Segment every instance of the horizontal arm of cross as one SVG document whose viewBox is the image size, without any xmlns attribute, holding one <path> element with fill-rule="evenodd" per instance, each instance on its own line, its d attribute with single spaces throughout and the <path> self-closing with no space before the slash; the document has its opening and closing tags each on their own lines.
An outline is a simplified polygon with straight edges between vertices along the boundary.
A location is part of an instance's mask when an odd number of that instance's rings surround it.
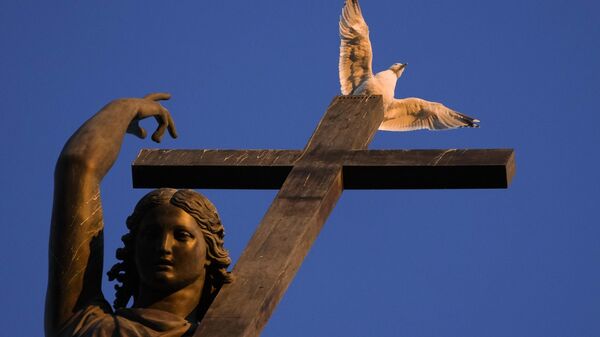
<svg viewBox="0 0 600 337">
<path fill-rule="evenodd" d="M 469 150 L 451 149 L 449 150 L 334 150 L 324 151 L 310 158 L 315 161 L 336 163 L 342 165 L 343 187 L 347 189 L 420 189 L 443 188 L 507 188 L 514 173 L 514 151 L 510 149 L 473 149 Z M 168 150 L 146 149 L 141 151 L 133 165 L 133 187 L 150 188 L 165 186 L 178 188 L 227 189 L 279 189 L 302 154 L 300 150 Z"/>
<path fill-rule="evenodd" d="M 134 187 L 218 188 L 225 189 L 280 189 L 232 272 L 236 278 L 235 282 L 223 286 L 195 332 L 194 337 L 257 337 L 290 283 L 324 223 L 344 189 L 417 188 L 506 188 L 514 173 L 514 155 L 512 150 L 396 150 L 374 151 L 367 148 L 383 118 L 383 101 L 381 96 L 341 96 L 333 100 L 303 151 L 277 150 L 143 150 L 133 165 Z"/>
</svg>

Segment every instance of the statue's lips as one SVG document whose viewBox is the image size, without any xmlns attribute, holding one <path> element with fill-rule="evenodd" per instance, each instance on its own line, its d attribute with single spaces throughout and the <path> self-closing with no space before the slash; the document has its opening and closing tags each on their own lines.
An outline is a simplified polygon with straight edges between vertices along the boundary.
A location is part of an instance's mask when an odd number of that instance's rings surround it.
<svg viewBox="0 0 600 337">
<path fill-rule="evenodd" d="M 150 264 L 154 267 L 161 268 L 170 268 L 173 266 L 173 262 L 171 260 L 165 259 L 160 259 L 158 260 L 154 261 Z"/>
</svg>

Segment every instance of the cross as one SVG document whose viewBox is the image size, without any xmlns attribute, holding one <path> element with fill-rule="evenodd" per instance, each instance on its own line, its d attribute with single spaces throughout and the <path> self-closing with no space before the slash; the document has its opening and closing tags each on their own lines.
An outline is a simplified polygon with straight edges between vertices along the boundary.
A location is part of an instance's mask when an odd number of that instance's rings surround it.
<svg viewBox="0 0 600 337">
<path fill-rule="evenodd" d="M 198 327 L 194 337 L 245 337 L 258 336 L 295 275 L 308 251 L 344 189 L 422 189 L 445 188 L 507 188 L 515 171 L 513 149 L 449 150 L 366 150 L 383 118 L 383 105 L 381 96 L 340 96 L 334 98 L 303 151 L 293 150 L 142 150 L 134 162 L 132 169 L 134 187 L 145 188 L 168 187 L 183 188 L 261 189 L 279 189 L 278 193 L 233 270 L 235 282 L 223 286 Z"/>
</svg>

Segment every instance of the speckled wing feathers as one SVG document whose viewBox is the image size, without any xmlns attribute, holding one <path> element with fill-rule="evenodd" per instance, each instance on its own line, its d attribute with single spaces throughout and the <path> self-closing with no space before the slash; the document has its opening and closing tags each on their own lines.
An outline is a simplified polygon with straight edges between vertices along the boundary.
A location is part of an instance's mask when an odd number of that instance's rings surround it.
<svg viewBox="0 0 600 337">
<path fill-rule="evenodd" d="M 372 69 L 372 53 L 371 44 L 369 38 L 369 29 L 363 17 L 357 0 L 346 0 L 339 23 L 339 27 L 341 39 L 339 65 L 339 73 L 342 95 L 350 95 L 360 84 L 373 76 Z"/>
<path fill-rule="evenodd" d="M 479 120 L 470 117 L 450 109 L 440 103 L 432 102 L 417 98 L 406 98 L 404 99 L 395 99 L 386 110 L 384 120 L 379 129 L 389 131 L 406 131 L 423 129 L 436 130 L 440 130 L 451 129 L 461 127 L 478 127 Z"/>
</svg>

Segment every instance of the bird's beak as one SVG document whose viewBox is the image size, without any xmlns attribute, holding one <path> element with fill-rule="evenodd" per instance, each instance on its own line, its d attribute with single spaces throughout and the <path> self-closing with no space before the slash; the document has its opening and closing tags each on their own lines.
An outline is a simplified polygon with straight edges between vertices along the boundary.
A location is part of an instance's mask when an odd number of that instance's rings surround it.
<svg viewBox="0 0 600 337">
<path fill-rule="evenodd" d="M 400 63 L 397 68 L 395 67 L 392 68 L 392 69 L 397 76 L 400 77 L 404 69 L 407 65 L 408 64 L 402 64 Z"/>
</svg>

